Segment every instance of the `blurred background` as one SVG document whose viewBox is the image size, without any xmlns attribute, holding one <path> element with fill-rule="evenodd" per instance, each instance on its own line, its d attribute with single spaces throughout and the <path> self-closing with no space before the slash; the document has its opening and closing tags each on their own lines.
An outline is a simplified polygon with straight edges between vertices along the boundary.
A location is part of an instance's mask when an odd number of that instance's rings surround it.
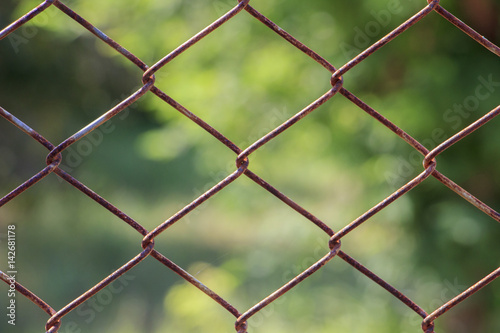
<svg viewBox="0 0 500 333">
<path fill-rule="evenodd" d="M 243 11 L 155 74 L 158 87 L 244 149 L 330 89 L 330 73 Z M 64 152 L 61 167 L 150 230 L 235 170 L 235 154 L 184 116 L 150 93 Z M 337 231 L 422 172 L 422 158 L 405 142 L 339 94 L 251 156 L 249 168 Z M 157 249 L 243 312 L 328 253 L 328 235 L 247 178 L 243 176 L 155 239 Z M 493 109 L 500 101 L 500 58 L 481 46 L 434 12 L 343 76 L 345 87 L 430 149 Z M 431 177 L 342 239 L 342 249 L 414 300 L 429 313 L 499 267 L 499 224 Z M 57 145 L 138 89 L 143 72 L 54 7 L 48 10 L 0 42 L 0 105 Z M 0 269 L 6 270 L 6 232 L 8 224 L 16 224 L 18 281 L 58 310 L 140 252 L 141 235 L 53 173 L 0 209 Z M 235 317 L 151 257 L 147 259 L 64 318 L 60 333 L 91 332 L 233 332 Z M 335 257 L 329 264 L 249 320 L 249 332 L 376 332 L 419 333 L 421 318 L 395 298 L 340 259 Z M 339 68 L 425 6 L 426 0 L 356 1 L 251 0 L 252 6 Z M 121 1 L 62 1 L 150 66 L 237 4 L 234 0 Z M 496 210 L 500 210 L 500 119 L 495 119 L 437 157 L 437 169 Z M 0 197 L 5 195 L 45 166 L 46 149 L 6 121 L 0 118 Z M 437 333 L 500 332 L 500 284 L 497 280 L 437 320 Z M 500 41 L 499 4 L 496 0 L 440 1 L 443 6 L 498 45 Z M 19 295 L 16 327 L 8 326 L 4 315 L 0 323 L 1 332 L 42 332 L 48 315 Z M 37 1 L 1 0 L 0 25 L 1 29 L 37 5 Z M 0 291 L 5 296 L 9 287 L 1 282 Z M 5 310 L 7 297 L 1 296 L 0 305 Z"/>
</svg>

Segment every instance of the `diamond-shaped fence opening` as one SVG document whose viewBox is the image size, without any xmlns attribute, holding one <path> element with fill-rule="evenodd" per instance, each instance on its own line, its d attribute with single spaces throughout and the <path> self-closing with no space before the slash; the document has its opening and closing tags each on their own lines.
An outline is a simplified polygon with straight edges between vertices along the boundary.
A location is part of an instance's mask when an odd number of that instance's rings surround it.
<svg viewBox="0 0 500 333">
<path fill-rule="evenodd" d="M 452 25 L 452 31 L 482 47 L 481 56 L 495 66 L 500 48 L 445 9 L 439 0 L 406 3 L 392 1 L 370 12 L 369 19 L 354 28 L 353 42 L 342 41 L 332 59 L 320 55 L 269 18 L 274 15 L 299 36 L 312 35 L 293 22 L 304 22 L 300 12 L 288 20 L 284 19 L 295 8 L 278 2 L 261 4 L 248 0 L 213 2 L 211 6 L 178 1 L 162 5 L 152 2 L 152 21 L 170 30 L 150 33 L 134 19 L 129 28 L 140 33 L 122 33 L 123 41 L 110 37 L 126 17 L 147 13 L 147 4 L 108 2 L 103 8 L 117 8 L 106 28 L 106 14 L 72 1 L 46 0 L 0 31 L 2 51 L 8 44 L 22 64 L 29 42 L 63 29 L 65 42 L 72 51 L 84 39 L 93 56 L 70 66 L 80 87 L 70 92 L 85 102 L 75 110 L 92 108 L 83 115 L 67 110 L 59 117 L 66 104 L 56 105 L 58 112 L 35 118 L 24 107 L 50 109 L 50 101 L 24 102 L 28 95 L 0 108 L 4 156 L 0 174 L 10 176 L 9 163 L 35 164 L 14 140 L 21 134 L 48 151 L 44 165 L 9 189 L 13 176 L 2 185 L 0 243 L 6 250 L 0 277 L 7 285 L 7 311 L 3 324 L 9 332 L 19 327 L 35 328 L 23 322 L 25 311 L 47 313 L 45 332 L 85 331 L 83 324 L 97 323 L 123 333 L 135 324 L 143 331 L 316 331 L 440 331 L 440 317 L 447 312 L 466 318 L 467 325 L 487 331 L 498 329 L 498 319 L 482 310 L 491 302 L 481 288 L 496 288 L 492 283 L 500 274 L 496 261 L 485 257 L 479 245 L 494 247 L 500 214 L 488 204 L 499 193 L 497 167 L 476 166 L 470 158 L 494 161 L 495 140 L 473 141 L 477 134 L 497 126 L 498 66 L 476 75 L 473 91 L 442 112 L 439 101 L 435 113 L 419 123 L 419 138 L 413 135 L 411 124 L 425 116 L 417 114 L 434 105 L 421 99 L 448 94 L 434 90 L 452 83 L 441 71 L 453 75 L 456 66 L 445 59 L 416 62 L 415 70 L 398 56 L 387 60 L 377 57 L 407 38 L 409 29 L 426 26 L 427 15 Z M 463 278 L 449 275 L 443 286 L 411 279 L 411 272 L 441 264 L 452 274 L 462 273 L 447 262 L 453 251 L 473 258 L 474 269 Z M 174 29 L 179 17 L 197 21 L 207 9 L 216 20 L 167 53 L 159 41 L 163 32 L 177 39 L 190 29 Z M 310 25 L 328 24 L 318 32 L 318 41 L 340 40 L 333 30 L 345 19 L 328 12 L 332 9 L 347 11 L 346 4 L 327 3 L 308 20 Z M 303 105 L 296 110 L 262 102 L 251 104 L 251 96 L 213 85 L 229 80 L 243 86 L 251 77 L 261 100 L 276 95 Z M 386 90 L 389 86 L 396 92 L 409 76 L 421 81 L 430 68 L 435 77 L 426 81 L 425 96 L 411 95 L 415 85 L 401 98 Z M 35 258 L 25 277 L 20 257 L 27 254 L 23 239 L 49 251 L 51 258 L 37 258 L 48 272 L 42 272 Z M 101 73 L 116 57 L 122 66 L 144 72 L 130 93 L 122 93 L 130 79 L 117 68 Z M 412 36 L 408 48 L 441 50 L 434 45 L 450 41 L 436 30 L 428 40 Z M 483 15 L 482 28 L 492 32 L 488 13 L 496 9 L 494 2 L 464 2 L 463 6 Z M 448 175 L 461 171 L 461 159 L 452 153 L 463 149 L 475 153 L 463 157 L 478 174 L 456 181 Z M 113 94 L 123 94 L 106 111 L 107 93 L 100 94 L 93 81 L 118 81 Z M 118 321 L 106 324 L 107 306 L 119 297 Z M 237 48 L 245 71 L 242 75 L 231 63 L 231 51 Z M 405 233 L 400 225 L 410 218 L 413 204 L 418 222 Z M 373 86 L 367 97 L 347 89 L 353 79 L 356 87 Z M 259 45 L 252 39 L 264 32 L 275 34 L 269 44 Z M 163 305 L 167 320 L 154 325 L 151 317 Z M 477 292 L 473 307 L 455 307 Z M 465 331 L 452 322 L 442 324 L 450 332 Z M 481 60 L 471 59 L 470 68 L 484 70 Z M 40 89 L 50 89 L 51 80 L 42 76 Z M 56 143 L 49 139 L 69 131 L 71 135 Z M 232 77 L 223 71 L 225 62 L 237 71 Z M 303 59 L 317 62 L 321 67 L 304 67 Z M 387 85 L 372 82 L 387 73 Z M 436 204 L 444 194 L 453 205 Z M 250 19 L 255 27 L 231 24 Z M 208 36 L 214 51 L 199 42 Z M 5 86 L 14 78 L 5 67 Z M 149 50 L 138 47 L 151 43 L 152 54 L 141 58 Z M 32 67 L 48 64 L 42 55 Z M 223 111 L 230 103 L 239 103 L 232 112 Z M 35 223 L 40 212 L 49 222 Z M 407 193 L 413 189 L 422 194 L 416 199 Z M 136 299 L 137 290 L 152 298 Z M 79 287 L 75 289 L 64 285 L 67 279 Z M 141 283 L 129 295 L 125 289 Z M 401 14 L 417 8 L 408 18 Z M 202 59 L 195 55 L 216 52 Z M 70 99 L 60 86 L 65 103 Z M 162 21 L 161 11 L 170 11 Z M 77 116 L 77 127 L 69 120 Z M 68 57 L 63 48 L 58 56 Z"/>
</svg>

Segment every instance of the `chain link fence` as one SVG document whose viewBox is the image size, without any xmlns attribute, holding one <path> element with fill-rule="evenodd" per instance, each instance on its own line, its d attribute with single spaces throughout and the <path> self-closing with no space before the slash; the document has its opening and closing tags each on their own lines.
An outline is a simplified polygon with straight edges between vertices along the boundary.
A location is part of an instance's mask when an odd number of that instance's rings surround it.
<svg viewBox="0 0 500 333">
<path fill-rule="evenodd" d="M 49 315 L 45 328 L 46 332 L 58 332 L 65 316 L 129 271 L 140 268 L 141 262 L 148 257 L 154 258 L 205 294 L 235 317 L 234 331 L 241 333 L 247 332 L 249 319 L 326 265 L 335 257 L 340 258 L 394 296 L 422 318 L 421 328 L 424 333 L 435 333 L 435 322 L 441 316 L 500 276 L 499 267 L 466 290 L 435 309 L 425 309 L 342 250 L 341 239 L 430 177 L 435 178 L 466 201 L 500 223 L 500 214 L 477 198 L 438 170 L 437 157 L 450 147 L 498 116 L 500 110 L 498 106 L 449 138 L 430 150 L 403 130 L 344 87 L 343 76 L 385 45 L 402 35 L 428 15 L 439 15 L 495 55 L 500 57 L 500 48 L 485 38 L 441 6 L 439 0 L 429 0 L 421 10 L 339 68 L 334 67 L 331 63 L 276 24 L 252 6 L 250 0 L 241 0 L 211 24 L 183 43 L 163 58 L 150 66 L 93 25 L 67 5 L 57 0 L 47 0 L 0 31 L 0 40 L 4 39 L 41 13 L 53 6 L 71 18 L 108 46 L 143 71 L 141 87 L 85 127 L 58 144 L 50 142 L 16 115 L 15 110 L 0 109 L 1 116 L 47 149 L 46 166 L 9 193 L 0 198 L 0 209 L 10 201 L 22 196 L 23 192 L 47 176 L 53 173 L 106 209 L 142 235 L 142 251 L 107 277 L 60 309 L 55 309 L 15 279 L 16 266 L 2 268 L 0 278 L 18 293 L 30 300 Z M 108 122 L 146 94 L 152 94 L 174 108 L 226 146 L 236 156 L 234 170 L 223 179 L 193 201 L 152 230 L 148 230 L 142 225 L 70 174 L 59 167 L 63 160 L 65 151 L 74 144 Z M 250 15 L 303 53 L 305 57 L 311 58 L 331 73 L 331 88 L 318 98 L 277 127 L 246 147 L 240 147 L 223 134 L 161 90 L 155 84 L 155 74 L 192 46 L 230 20 L 236 20 L 243 15 Z M 378 121 L 422 155 L 423 171 L 417 176 L 340 230 L 336 231 L 251 170 L 251 155 L 324 104 L 338 98 L 345 98 Z M 155 238 L 177 223 L 182 223 L 188 215 L 240 177 L 247 177 L 308 220 L 330 237 L 328 244 L 330 250 L 309 267 L 249 309 L 238 309 L 231 303 L 166 256 L 155 249 Z"/>
</svg>

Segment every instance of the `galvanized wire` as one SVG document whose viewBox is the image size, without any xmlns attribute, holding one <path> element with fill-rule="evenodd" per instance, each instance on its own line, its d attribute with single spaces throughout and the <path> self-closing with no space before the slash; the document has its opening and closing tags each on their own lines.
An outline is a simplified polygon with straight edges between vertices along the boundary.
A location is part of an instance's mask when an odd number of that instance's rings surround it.
<svg viewBox="0 0 500 333">
<path fill-rule="evenodd" d="M 426 5 L 409 19 L 341 67 L 337 69 L 332 64 L 277 25 L 250 5 L 250 0 L 241 0 L 230 10 L 156 63 L 150 66 L 109 37 L 69 7 L 58 0 L 47 0 L 0 31 L 0 41 L 50 7 L 56 7 L 143 71 L 142 85 L 138 90 L 80 130 L 56 146 L 13 114 L 0 107 L 1 116 L 49 150 L 46 160 L 47 166 L 35 174 L 9 193 L 0 198 L 0 208 L 8 202 L 20 196 L 23 192 L 48 175 L 54 173 L 126 223 L 142 235 L 142 251 L 125 264 L 84 293 L 59 310 L 55 310 L 32 292 L 16 281 L 15 289 L 49 315 L 45 328 L 46 332 L 57 332 L 65 316 L 119 277 L 141 263 L 148 256 L 153 257 L 211 298 L 235 317 L 235 330 L 240 333 L 247 332 L 248 327 L 247 320 L 324 266 L 336 255 L 393 295 L 422 318 L 422 332 L 434 333 L 434 322 L 443 314 L 500 276 L 500 267 L 451 300 L 436 309 L 425 310 L 386 281 L 341 250 L 341 239 L 382 210 L 430 177 L 434 177 L 460 196 L 499 223 L 500 214 L 437 170 L 437 157 L 447 149 L 500 114 L 499 106 L 440 144 L 431 151 L 388 119 L 343 87 L 343 75 L 416 24 L 426 16 L 434 12 L 439 14 L 488 50 L 500 57 L 500 48 L 486 39 L 441 6 L 439 0 L 428 0 Z M 65 150 L 121 112 L 150 91 L 217 139 L 236 155 L 235 167 L 233 172 L 171 217 L 150 231 L 67 172 L 59 168 Z M 187 109 L 156 86 L 154 74 L 185 51 L 228 21 L 245 13 L 249 14 L 322 66 L 331 73 L 331 88 L 321 96 L 277 127 L 247 147 L 241 148 L 202 119 Z M 337 232 L 249 169 L 251 155 L 335 96 L 343 96 L 382 124 L 423 155 L 423 171 L 417 176 L 356 219 Z M 223 189 L 243 175 L 250 179 L 310 221 L 330 236 L 328 252 L 315 263 L 257 304 L 246 310 L 238 310 L 233 305 L 155 249 L 154 239 Z M 9 276 L 0 270 L 0 278 L 9 285 Z"/>
</svg>

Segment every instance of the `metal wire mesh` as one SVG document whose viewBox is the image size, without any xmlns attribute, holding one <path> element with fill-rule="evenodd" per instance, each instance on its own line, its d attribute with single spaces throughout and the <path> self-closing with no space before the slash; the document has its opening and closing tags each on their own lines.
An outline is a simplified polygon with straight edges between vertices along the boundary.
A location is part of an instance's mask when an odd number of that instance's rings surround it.
<svg viewBox="0 0 500 333">
<path fill-rule="evenodd" d="M 428 0 L 428 4 L 402 24 L 338 69 L 325 59 L 270 20 L 250 5 L 250 0 L 241 0 L 230 10 L 153 65 L 149 66 L 66 5 L 57 0 L 47 0 L 0 31 L 0 41 L 50 7 L 55 7 L 78 23 L 144 72 L 142 79 L 142 85 L 139 89 L 76 133 L 57 145 L 50 142 L 15 115 L 0 107 L 0 115 L 23 132 L 44 146 L 49 152 L 46 159 L 47 166 L 0 199 L 0 208 L 48 175 L 54 173 L 99 204 L 141 234 L 143 251 L 90 289 L 59 310 L 55 309 L 18 282 L 10 278 L 10 269 L 0 272 L 0 278 L 8 284 L 14 283 L 16 290 L 34 303 L 50 316 L 44 329 L 48 332 L 57 332 L 65 316 L 118 278 L 138 265 L 148 256 L 154 258 L 211 298 L 236 318 L 235 327 L 236 333 L 248 332 L 247 320 L 327 264 L 336 255 L 390 293 L 422 318 L 422 331 L 426 333 L 435 332 L 434 323 L 439 317 L 500 276 L 500 267 L 454 298 L 435 309 L 425 310 L 397 289 L 341 250 L 341 239 L 398 199 L 430 177 L 434 177 L 464 199 L 499 223 L 500 214 L 438 171 L 436 158 L 447 149 L 500 114 L 500 106 L 495 108 L 430 151 L 395 124 L 343 87 L 343 75 L 352 69 L 428 15 L 437 13 L 494 54 L 500 57 L 500 48 L 486 39 L 442 7 L 439 0 Z M 140 224 L 67 172 L 59 168 L 65 150 L 124 110 L 149 92 L 157 96 L 221 142 L 237 156 L 234 171 L 182 209 L 152 230 L 147 230 Z M 249 14 L 288 42 L 318 63 L 331 73 L 331 89 L 280 125 L 247 147 L 239 147 L 216 129 L 155 86 L 155 73 L 199 41 L 230 20 Z M 339 231 L 334 231 L 326 224 L 249 169 L 251 155 L 322 105 L 329 102 L 333 97 L 346 99 L 377 120 L 411 146 L 423 156 L 424 171 Z M 175 263 L 155 249 L 154 239 L 176 223 L 182 223 L 183 218 L 241 176 L 247 177 L 293 209 L 329 235 L 329 252 L 280 288 L 247 310 L 236 309 L 228 300 L 223 298 Z"/>
</svg>

